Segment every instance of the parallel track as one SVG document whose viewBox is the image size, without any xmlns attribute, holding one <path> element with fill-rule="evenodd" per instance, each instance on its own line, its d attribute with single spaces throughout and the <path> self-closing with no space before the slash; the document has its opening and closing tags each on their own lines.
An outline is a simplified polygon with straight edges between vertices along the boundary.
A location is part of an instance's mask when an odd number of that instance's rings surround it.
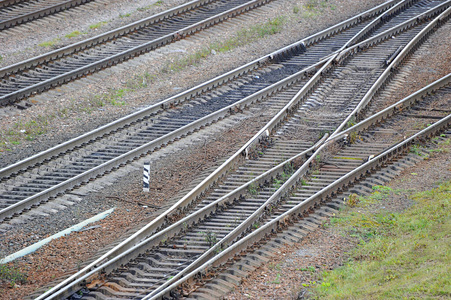
<svg viewBox="0 0 451 300">
<path fill-rule="evenodd" d="M 318 82 L 313 77 L 309 83 L 315 82 L 311 89 L 301 97 L 304 103 L 301 107 L 293 102 L 287 105 L 294 115 L 281 127 L 278 121 L 270 130 L 264 127 L 256 149 L 246 148 L 245 153 L 253 159 L 233 173 L 229 174 L 223 185 L 210 194 L 188 216 L 167 228 L 161 227 L 156 234 L 140 232 L 130 239 L 141 243 L 135 246 L 113 251 L 104 265 L 97 264 L 81 272 L 71 288 L 60 290 L 63 294 L 76 291 L 76 286 L 86 280 L 91 281 L 96 272 L 108 272 L 109 276 L 93 282 L 86 298 L 141 298 L 150 293 L 146 298 L 169 296 L 171 290 L 208 268 L 222 264 L 254 242 L 284 227 L 287 219 L 294 219 L 320 202 L 328 195 L 333 194 L 380 164 L 388 162 L 394 153 L 399 154 L 420 136 L 448 128 L 451 123 L 451 116 L 446 117 L 418 135 L 399 143 L 392 147 L 393 143 L 399 142 L 399 134 L 388 138 L 376 130 L 365 135 L 356 132 L 375 125 L 381 118 L 395 114 L 398 107 L 409 107 L 412 99 L 418 100 L 416 95 L 341 133 L 335 133 L 324 146 L 307 149 L 305 136 L 293 136 L 294 129 L 299 125 L 299 118 L 306 118 L 306 111 L 320 111 L 319 107 L 328 108 L 323 111 L 342 113 L 342 118 L 332 119 L 325 115 L 323 120 L 307 120 L 310 131 L 329 130 L 338 126 L 357 105 L 383 70 L 375 71 L 383 65 L 388 53 L 406 45 L 413 35 L 422 36 L 429 27 L 419 26 L 414 28 L 365 51 L 352 53 L 337 66 L 331 66 L 332 58 L 321 70 L 321 74 L 330 73 Z M 346 134 L 351 137 L 361 135 L 362 141 L 351 140 L 352 145 L 319 165 L 318 155 L 325 157 L 332 151 L 327 149 L 338 141 L 342 141 Z M 279 155 L 284 158 L 297 151 L 302 153 L 255 179 L 255 173 L 262 173 L 276 163 L 273 157 Z M 311 164 L 320 167 L 308 186 L 301 184 L 301 178 L 312 172 Z M 333 101 L 327 101 L 334 86 L 343 88 Z M 449 85 L 449 77 L 430 89 L 435 90 L 444 85 Z M 305 160 L 304 164 L 289 178 L 287 177 Z M 394 127 L 405 121 L 401 119 L 394 120 Z M 431 122 L 440 115 L 436 115 L 424 121 Z M 376 159 L 363 163 L 373 154 Z M 258 194 L 252 191 L 257 187 L 261 188 Z M 374 74 L 367 69 L 372 65 Z M 443 104 L 449 106 L 449 98 Z M 275 133 L 267 138 L 270 131 Z M 245 234 L 255 229 L 251 235 Z M 450 88 L 444 88 L 446 94 Z M 193 207 L 193 203 L 184 207 Z M 309 157 L 315 149 L 313 156 Z"/>
<path fill-rule="evenodd" d="M 0 212 L 1 219 L 18 213 L 51 197 L 69 190 L 118 166 L 157 148 L 229 114 L 232 107 L 244 106 L 261 99 L 283 87 L 287 87 L 304 78 L 302 72 L 269 87 L 275 81 L 302 69 L 316 62 L 323 56 L 330 54 L 338 45 L 342 45 L 359 31 L 366 23 L 352 27 L 327 39 L 323 35 L 329 35 L 331 31 L 336 32 L 355 21 L 351 20 L 309 38 L 281 51 L 267 56 L 198 87 L 167 100 L 160 104 L 126 118 L 31 158 L 0 170 L 2 178 L 2 204 L 3 208 Z M 180 110 L 168 110 L 171 104 L 176 104 L 190 98 L 189 103 L 181 106 Z M 209 94 L 197 96 L 200 92 L 210 90 Z M 205 115 L 220 109 L 213 117 Z M 146 144 L 142 142 L 144 136 L 146 141 L 153 141 Z M 299 46 L 311 43 L 309 47 Z M 219 88 L 212 88 L 222 83 Z M 13 175 L 20 172 L 24 175 Z M 233 81 L 238 75 L 242 75 Z M 228 103 L 231 107 L 227 108 Z"/>
<path fill-rule="evenodd" d="M 29 96 L 33 93 L 37 93 L 98 71 L 175 41 L 185 36 L 190 35 L 265 4 L 270 0 L 234 0 L 230 1 L 218 0 L 200 0 L 190 2 L 154 16 L 89 39 L 51 52 L 5 68 L 0 69 L 0 77 L 2 81 L 0 85 L 0 105 L 7 105 Z"/>
<path fill-rule="evenodd" d="M 239 0 L 227 1 L 201 0 L 188 3 L 151 17 L 89 39 L 13 65 L 0 69 L 0 77 L 2 81 L 0 85 L 0 105 L 7 105 L 12 104 L 19 100 L 44 91 L 119 63 L 192 34 L 250 10 L 266 4 L 270 0 Z M 362 15 L 347 26 L 352 26 L 356 23 L 364 22 L 392 6 L 398 1 L 392 1 L 382 5 L 371 13 Z M 409 6 L 418 1 L 412 0 L 404 4 Z M 431 7 L 431 3 L 425 3 L 424 8 Z M 316 39 L 308 42 L 315 43 Z M 334 30 L 328 34 L 335 34 Z"/>
</svg>

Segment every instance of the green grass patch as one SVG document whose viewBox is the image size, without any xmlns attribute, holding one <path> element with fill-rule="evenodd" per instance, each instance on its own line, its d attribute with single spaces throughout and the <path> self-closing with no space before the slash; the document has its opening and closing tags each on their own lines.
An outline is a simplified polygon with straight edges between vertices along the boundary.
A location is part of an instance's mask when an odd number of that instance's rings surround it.
<svg viewBox="0 0 451 300">
<path fill-rule="evenodd" d="M 196 65 L 213 53 L 221 53 L 226 52 L 238 47 L 251 43 L 268 35 L 272 35 L 280 32 L 282 29 L 285 22 L 285 17 L 278 17 L 262 24 L 256 25 L 238 32 L 232 37 L 220 42 L 213 43 L 207 47 L 201 49 L 192 54 L 178 58 L 173 61 L 166 64 L 162 70 L 164 73 L 180 71 L 189 66 Z"/>
<path fill-rule="evenodd" d="M 314 298 L 321 299 L 418 299 L 447 298 L 451 297 L 451 221 L 450 217 L 451 207 L 451 180 L 432 190 L 413 194 L 410 197 L 416 204 L 401 213 L 394 213 L 386 211 L 376 213 L 370 212 L 356 212 L 356 209 L 345 209 L 340 216 L 330 221 L 346 234 L 357 237 L 360 241 L 349 260 L 344 266 L 323 274 L 321 282 L 313 288 Z M 391 193 L 399 192 L 383 186 L 378 186 L 370 197 L 361 197 L 362 202 L 381 201 L 381 196 L 390 197 Z M 358 203 L 358 210 L 363 211 L 359 207 L 365 203 Z"/>
<path fill-rule="evenodd" d="M 23 272 L 16 267 L 9 266 L 4 264 L 0 264 L 0 282 L 2 281 L 10 283 L 13 287 L 16 283 L 21 284 L 25 284 L 27 281 L 27 273 Z"/>
<path fill-rule="evenodd" d="M 74 31 L 70 33 L 65 35 L 66 38 L 73 38 L 78 36 L 84 33 L 81 32 L 79 31 Z"/>
<path fill-rule="evenodd" d="M 99 95 L 97 95 L 88 101 L 88 105 L 82 108 L 82 110 L 90 114 L 94 109 L 103 107 L 108 104 L 115 106 L 122 106 L 127 104 L 123 99 L 126 94 L 132 90 L 128 88 L 123 88 L 121 89 L 114 89 L 110 90 L 106 93 Z"/>
<path fill-rule="evenodd" d="M 328 0 L 307 0 L 303 6 L 302 7 L 302 15 L 301 13 L 302 18 L 307 19 L 316 17 L 322 14 L 324 10 L 330 8 L 331 10 L 335 10 L 337 8 L 332 4 L 330 4 Z M 296 13 L 298 12 L 292 11 Z"/>
<path fill-rule="evenodd" d="M 252 195 L 257 195 L 258 193 L 258 185 L 254 183 L 251 183 L 248 187 L 248 192 Z"/>
<path fill-rule="evenodd" d="M 110 90 L 106 93 L 94 96 L 84 101 L 77 101 L 73 99 L 63 107 L 56 108 L 47 115 L 38 116 L 32 120 L 26 122 L 22 121 L 18 121 L 10 125 L 9 129 L 2 132 L 0 132 L 0 152 L 10 152 L 15 146 L 27 141 L 32 141 L 41 135 L 47 133 L 50 121 L 56 118 L 66 119 L 80 112 L 90 114 L 96 110 L 101 110 L 105 105 L 120 106 L 126 105 L 124 98 L 126 94 L 134 89 L 126 87 L 125 88 Z M 128 83 L 136 88 L 142 87 L 152 80 L 153 76 L 146 74 L 130 80 Z M 80 121 L 80 117 L 75 120 Z"/>
<path fill-rule="evenodd" d="M 268 21 L 264 23 L 252 26 L 246 29 L 240 30 L 235 36 L 217 44 L 213 45 L 213 49 L 218 52 L 226 52 L 238 47 L 251 43 L 266 36 L 273 35 L 277 33 L 281 32 L 286 21 L 286 17 L 281 16 L 274 19 Z"/>
<path fill-rule="evenodd" d="M 419 156 L 422 156 L 422 151 L 421 153 L 422 147 L 418 145 L 414 145 L 410 148 L 410 152 L 415 154 Z"/>
<path fill-rule="evenodd" d="M 51 47 L 55 46 L 56 43 L 60 41 L 60 38 L 55 38 L 55 39 L 38 44 L 38 46 L 43 47 Z"/>
<path fill-rule="evenodd" d="M 322 8 L 326 8 L 328 5 L 328 0 L 308 0 L 304 6 L 305 8 L 309 10 L 313 10 Z"/>
<path fill-rule="evenodd" d="M 93 30 L 99 28 L 108 23 L 107 21 L 101 21 L 103 22 L 99 22 L 95 24 L 90 25 L 89 28 L 89 29 Z"/>
<path fill-rule="evenodd" d="M 136 90 L 147 87 L 151 84 L 157 79 L 157 75 L 146 72 L 147 73 L 145 73 L 141 75 L 136 75 L 131 79 L 126 82 L 126 85 L 129 90 Z"/>
<path fill-rule="evenodd" d="M 127 13 L 125 14 L 120 14 L 119 17 L 121 18 L 125 18 L 131 16 L 131 13 Z"/>
<path fill-rule="evenodd" d="M 281 282 L 281 274 L 279 273 L 277 273 L 275 280 L 270 283 L 275 284 L 280 284 Z"/>
<path fill-rule="evenodd" d="M 32 141 L 37 137 L 47 132 L 48 128 L 48 118 L 43 116 L 38 116 L 33 120 L 26 122 L 19 121 L 13 124 L 10 129 L 5 132 L 0 133 L 0 152 L 11 151 L 12 146 L 21 144 L 23 141 L 27 140 Z"/>
<path fill-rule="evenodd" d="M 174 72 L 182 70 L 189 66 L 198 64 L 201 60 L 207 57 L 211 53 L 211 49 L 209 48 L 203 48 L 193 53 L 174 60 L 175 61 L 169 62 L 163 67 L 162 71 L 163 73 Z"/>
<path fill-rule="evenodd" d="M 441 153 L 446 153 L 450 152 L 450 151 L 449 147 L 443 147 L 445 146 L 449 146 L 451 141 L 451 138 L 449 138 L 442 141 L 437 144 L 438 148 L 429 150 L 429 152 L 434 153 L 434 152 Z M 437 137 L 432 140 L 437 140 L 440 138 L 438 137 Z"/>
</svg>

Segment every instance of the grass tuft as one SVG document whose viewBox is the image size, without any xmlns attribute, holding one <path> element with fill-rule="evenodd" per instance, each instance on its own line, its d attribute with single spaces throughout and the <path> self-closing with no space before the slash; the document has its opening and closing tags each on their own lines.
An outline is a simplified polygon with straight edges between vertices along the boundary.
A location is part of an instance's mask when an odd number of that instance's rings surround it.
<svg viewBox="0 0 451 300">
<path fill-rule="evenodd" d="M 89 28 L 89 29 L 94 30 L 99 28 L 104 25 L 108 23 L 107 21 L 101 21 L 103 22 L 99 22 L 95 24 L 90 25 Z"/>
<path fill-rule="evenodd" d="M 330 4 L 328 0 L 307 0 L 305 4 L 302 7 L 302 18 L 306 19 L 313 18 L 317 17 L 323 13 L 325 9 L 335 10 L 337 8 L 332 4 Z M 296 12 L 293 10 L 294 13 L 298 13 Z"/>
<path fill-rule="evenodd" d="M 71 38 L 76 37 L 84 33 L 81 32 L 79 31 L 74 31 L 70 33 L 65 35 L 66 38 Z"/>
<path fill-rule="evenodd" d="M 164 66 L 162 71 L 165 73 L 174 72 L 182 70 L 189 66 L 195 65 L 197 64 L 210 55 L 216 53 L 224 53 L 236 48 L 253 42 L 266 36 L 275 34 L 281 31 L 285 22 L 285 17 L 278 17 L 262 24 L 256 25 L 240 31 L 234 36 L 224 41 L 216 43 L 213 43 L 207 47 L 201 49 L 192 54 L 174 60 Z"/>
<path fill-rule="evenodd" d="M 31 141 L 35 139 L 39 136 L 47 132 L 48 128 L 48 118 L 43 116 L 38 116 L 33 120 L 26 122 L 19 121 L 13 124 L 9 130 L 0 134 L 0 152 L 11 151 L 12 146 L 21 144 L 23 141 L 27 140 Z"/>
<path fill-rule="evenodd" d="M 43 47 L 51 47 L 55 46 L 56 43 L 60 41 L 60 38 L 55 38 L 55 39 L 38 44 L 38 46 Z"/>
<path fill-rule="evenodd" d="M 97 95 L 95 98 L 90 101 L 92 107 L 101 107 L 105 105 L 105 103 L 109 103 L 110 105 L 117 106 L 122 106 L 126 104 L 123 100 L 124 97 L 126 93 L 130 91 L 130 89 L 124 88 L 120 89 L 113 89 L 111 90 L 107 93 L 101 95 Z"/>
<path fill-rule="evenodd" d="M 119 17 L 121 18 L 125 18 L 131 16 L 131 13 L 127 13 L 125 14 L 120 14 Z"/>
<path fill-rule="evenodd" d="M 4 264 L 0 264 L 0 282 L 4 281 L 8 282 L 13 286 L 18 283 L 21 284 L 25 284 L 27 281 L 27 274 L 18 269 L 19 268 L 9 266 Z"/>
</svg>

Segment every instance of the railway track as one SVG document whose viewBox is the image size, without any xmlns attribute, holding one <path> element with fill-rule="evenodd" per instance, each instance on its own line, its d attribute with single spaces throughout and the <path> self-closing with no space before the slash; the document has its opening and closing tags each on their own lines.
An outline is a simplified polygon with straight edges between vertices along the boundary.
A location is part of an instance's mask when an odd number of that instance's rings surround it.
<svg viewBox="0 0 451 300">
<path fill-rule="evenodd" d="M 91 2 L 92 0 L 58 0 L 44 1 L 40 0 L 36 1 L 22 0 L 7 0 L 0 2 L 0 30 L 16 26 L 40 18 L 66 10 L 75 7 Z"/>
<path fill-rule="evenodd" d="M 144 241 L 149 247 L 144 253 L 140 244 L 141 254 L 134 259 L 111 272 L 109 276 L 94 282 L 84 299 L 112 298 L 157 299 L 165 295 L 169 297 L 190 296 L 200 280 L 209 282 L 217 266 L 238 259 L 256 240 L 265 239 L 286 227 L 291 226 L 289 232 L 283 236 L 286 242 L 296 241 L 305 234 L 305 227 L 318 226 L 324 218 L 317 216 L 308 218 L 312 211 L 321 208 L 322 216 L 332 214 L 340 201 L 331 202 L 330 207 L 320 207 L 320 203 L 350 187 L 351 194 L 356 190 L 352 188 L 354 181 L 361 181 L 382 166 L 398 165 L 371 179 L 374 184 L 380 184 L 393 177 L 395 172 L 403 168 L 403 163 L 397 163 L 402 157 L 409 154 L 409 147 L 415 140 L 424 142 L 426 137 L 437 135 L 438 139 L 450 138 L 451 115 L 436 111 L 425 117 L 422 113 L 396 114 L 397 109 L 402 107 L 404 111 L 411 107 L 414 112 L 431 112 L 431 108 L 449 107 L 450 79 L 448 75 L 448 86 L 440 91 L 440 95 L 416 105 L 409 101 L 389 108 L 378 115 L 360 123 L 336 137 L 335 142 L 354 132 L 358 132 L 359 139 L 339 150 L 326 150 L 328 145 L 332 149 L 337 146 L 331 142 L 320 148 L 304 165 L 305 169 L 321 155 L 330 157 L 320 164 L 314 163 L 314 168 L 310 167 L 309 176 L 303 178 L 299 175 L 307 173 L 301 167 L 296 173 L 296 177 L 292 177 L 279 188 L 277 178 L 255 192 L 249 190 L 238 197 L 229 199 L 228 203 L 200 217 L 193 214 L 182 220 L 183 224 L 190 224 L 193 219 L 198 222 L 176 234 L 168 228 L 164 233 L 173 233 L 174 237 L 161 240 L 159 244 L 154 242 L 158 237 L 153 236 Z M 209 286 L 209 297 L 215 297 L 219 291 L 227 287 L 227 283 L 236 283 L 237 277 L 245 273 L 246 265 L 254 265 L 258 262 L 240 263 L 241 268 L 227 268 L 216 281 Z M 416 123 L 420 115 L 424 126 L 436 120 L 432 128 L 412 130 L 410 126 L 413 119 Z M 291 222 L 300 217 L 304 223 L 304 231 Z M 202 290 L 193 298 L 205 298 L 206 290 Z M 410 153 L 410 160 L 417 161 L 423 159 L 417 155 Z M 186 284 L 178 291 L 171 290 L 182 284 Z M 446 134 L 436 135 L 444 130 L 448 130 Z M 164 288 L 156 288 L 156 284 L 162 284 Z M 374 124 L 381 121 L 385 121 L 378 126 Z M 281 193 L 273 193 L 276 188 Z M 375 158 L 368 161 L 369 155 Z M 370 125 L 372 130 L 365 131 Z M 204 252 L 203 258 L 198 252 Z M 278 243 L 282 243 L 280 236 Z M 143 287 L 148 287 L 146 292 Z"/>
<path fill-rule="evenodd" d="M 194 1 L 159 14 L 89 39 L 13 65 L 0 69 L 1 86 L 0 105 L 6 105 L 13 104 L 18 100 L 90 74 L 132 58 L 136 56 L 195 33 L 203 29 L 265 4 L 269 1 L 257 0 L 248 2 L 244 0 L 226 1 L 202 1 Z M 360 16 L 346 26 L 353 26 L 368 21 L 399 2 L 399 1 L 391 1 L 368 13 Z M 412 6 L 416 1 L 407 1 L 402 6 Z M 315 43 L 317 39 L 307 42 Z M 328 34 L 338 33 L 333 31 Z M 378 22 L 383 23 L 385 19 Z"/>
<path fill-rule="evenodd" d="M 0 105 L 7 105 L 31 95 L 82 77 L 119 63 L 167 44 L 229 19 L 265 4 L 269 0 L 253 0 L 249 1 L 243 0 L 224 1 L 210 0 L 197 0 L 174 8 L 164 12 L 92 38 L 13 65 L 5 68 L 0 69 L 1 86 Z"/>
<path fill-rule="evenodd" d="M 323 57 L 331 54 L 337 46 L 344 46 L 349 39 L 360 38 L 374 28 L 392 25 L 389 16 L 396 15 L 405 22 L 396 21 L 392 30 L 375 36 L 375 40 L 386 38 L 404 26 L 410 27 L 413 19 L 409 19 L 411 13 L 409 7 L 415 10 L 416 6 L 404 5 L 404 11 L 399 11 L 401 5 L 386 13 L 387 17 L 382 25 L 379 21 L 352 26 L 361 16 L 348 20 L 286 48 L 257 60 L 242 67 L 169 99 L 147 109 L 86 134 L 80 137 L 1 170 L 1 204 L 0 219 L 9 218 L 42 202 L 74 188 L 151 151 L 221 118 L 252 103 L 259 101 L 279 90 L 301 82 L 307 78 L 305 73 L 313 72 L 325 62 L 317 63 Z M 425 13 L 420 19 L 425 19 L 444 9 L 441 2 L 439 7 Z M 428 7 L 421 6 L 419 12 L 423 13 Z M 373 14 L 378 8 L 361 15 Z M 172 109 L 173 105 L 178 105 L 178 110 Z"/>
<path fill-rule="evenodd" d="M 428 152 L 422 149 L 428 139 L 433 137 L 432 145 L 448 141 L 451 136 L 449 115 L 442 119 L 437 115 L 429 115 L 430 119 L 444 123 L 433 130 L 427 129 L 413 137 L 402 142 L 377 156 L 379 142 L 400 141 L 404 138 L 399 133 L 399 129 L 407 130 L 402 123 L 409 121 L 403 116 L 398 124 L 390 120 L 379 128 L 363 133 L 360 140 L 354 145 L 347 146 L 326 162 L 306 179 L 302 180 L 303 184 L 288 197 L 280 203 L 286 209 L 291 208 L 291 213 L 280 215 L 275 214 L 267 217 L 264 231 L 245 238 L 236 248 L 229 253 L 224 253 L 222 257 L 212 259 L 172 286 L 156 295 L 143 298 L 144 299 L 156 299 L 164 295 L 182 295 L 192 299 L 201 299 L 216 298 L 226 294 L 245 277 L 276 253 L 283 244 L 291 244 L 299 242 L 303 237 L 323 224 L 329 217 L 334 216 L 343 205 L 343 200 L 360 195 L 371 194 L 373 185 L 382 185 L 394 178 L 406 168 L 415 164 L 428 156 Z M 449 84 L 447 90 L 442 91 L 441 96 L 446 95 L 448 101 L 444 107 L 449 107 L 449 95 L 450 91 Z M 410 120 L 417 118 L 423 119 L 424 115 L 415 113 L 409 116 Z M 372 167 L 368 166 L 371 162 L 366 163 L 369 154 L 375 156 Z M 431 111 L 424 107 L 413 107 L 414 111 L 425 109 Z M 338 179 L 326 187 L 334 178 Z M 297 207 L 293 207 L 293 203 L 299 203 Z M 409 147 L 409 143 L 414 143 L 413 147 Z M 415 139 L 421 146 L 415 144 Z M 258 226 L 264 222 L 259 221 Z M 398 130 L 392 130 L 398 126 Z M 345 175 L 339 178 L 340 174 Z"/>
<path fill-rule="evenodd" d="M 413 132 L 400 137 L 398 133 L 390 139 L 383 134 L 387 130 L 373 131 L 367 137 L 358 132 L 370 126 L 375 126 L 383 119 L 395 114 L 401 108 L 406 109 L 428 92 L 450 84 L 450 76 L 437 83 L 341 133 L 334 133 L 323 146 L 309 147 L 305 137 L 291 135 L 300 118 L 319 110 L 318 106 L 326 106 L 331 113 L 343 112 L 343 118 L 332 120 L 309 120 L 312 131 L 324 128 L 332 128 L 331 122 L 338 127 L 348 113 L 354 111 L 366 94 L 365 83 L 377 81 L 378 76 L 366 76 L 367 82 L 360 82 L 361 94 L 348 87 L 357 85 L 356 79 L 362 76 L 358 67 L 368 63 L 368 56 L 375 65 L 383 65 L 386 54 L 372 47 L 362 53 L 349 51 L 350 55 L 337 66 L 330 63 L 343 56 L 336 55 L 298 92 L 279 114 L 238 152 L 236 158 L 243 153 L 251 159 L 236 171 L 228 174 L 222 185 L 202 200 L 198 199 L 212 183 L 210 178 L 225 176 L 216 172 L 199 185 L 206 187 L 190 193 L 165 215 L 145 227 L 115 249 L 74 276 L 41 297 L 59 297 L 78 291 L 87 280 L 90 289 L 85 298 L 97 297 L 154 298 L 171 295 L 173 289 L 193 279 L 200 273 L 205 274 L 206 270 L 223 264 L 255 242 L 283 228 L 287 221 L 303 214 L 320 202 L 383 163 L 387 163 L 418 138 L 448 128 L 450 124 L 450 115 L 426 129 L 409 137 Z M 185 218 L 169 226 L 170 216 L 181 209 L 189 209 L 199 203 Z M 327 101 L 329 95 L 324 91 L 330 91 L 334 84 L 338 86 L 348 86 L 340 93 L 341 99 Z M 395 39 L 389 39 L 382 43 L 389 52 L 399 48 L 404 32 Z M 420 30 L 408 31 L 417 37 L 423 37 L 433 27 L 432 23 Z M 336 149 L 345 136 L 352 144 L 337 154 Z M 296 152 L 301 153 L 280 164 L 273 159 L 280 156 L 284 158 Z M 315 79 L 327 73 L 332 75 L 333 81 Z M 281 126 L 282 121 L 290 111 L 291 118 Z M 405 120 L 395 120 L 393 127 L 400 126 Z M 235 162 L 230 158 L 224 165 L 228 168 Z M 393 68 L 398 63 L 395 58 L 388 67 Z M 444 14 L 434 21 L 444 20 Z M 353 70 L 355 77 L 349 75 L 349 70 Z M 441 116 L 436 115 L 430 118 L 434 120 Z M 372 154 L 375 158 L 366 162 Z M 263 173 L 255 179 L 255 173 Z M 312 173 L 316 178 L 305 176 Z M 277 166 L 264 173 L 276 163 Z M 449 107 L 449 98 L 444 105 Z M 97 275 L 108 273 L 107 277 Z M 408 42 L 413 36 L 403 41 Z M 445 88 L 445 95 L 450 89 Z"/>
</svg>

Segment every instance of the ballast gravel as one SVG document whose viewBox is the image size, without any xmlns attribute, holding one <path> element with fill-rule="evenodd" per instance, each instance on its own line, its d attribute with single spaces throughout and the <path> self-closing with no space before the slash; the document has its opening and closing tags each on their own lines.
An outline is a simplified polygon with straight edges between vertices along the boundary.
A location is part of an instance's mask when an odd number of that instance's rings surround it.
<svg viewBox="0 0 451 300">
<path fill-rule="evenodd" d="M 11 109 L 0 112 L 0 131 L 2 135 L 21 123 L 31 122 L 38 116 L 44 117 L 48 125 L 46 132 L 32 141 L 24 141 L 18 145 L 11 145 L 8 151 L 0 153 L 2 167 L 43 150 L 157 101 L 282 47 L 376 5 L 383 1 L 331 0 L 320 14 L 306 18 L 300 17 L 294 13 L 294 7 L 301 8 L 311 1 L 291 1 L 287 0 L 256 18 L 245 18 L 231 30 L 226 26 L 221 30 L 212 29 L 209 34 L 191 37 L 187 45 L 194 47 L 163 54 L 163 58 L 150 59 L 148 63 L 130 68 L 122 67 L 96 81 L 87 79 L 85 83 L 75 83 L 76 88 L 68 91 L 63 86 L 51 93 L 41 95 L 31 108 L 22 111 Z M 107 245 L 133 225 L 149 217 L 156 209 L 149 206 L 143 210 L 142 201 L 160 208 L 164 202 L 188 184 L 199 172 L 193 169 L 200 165 L 200 170 L 215 165 L 215 160 L 225 157 L 230 150 L 246 140 L 246 136 L 240 138 L 239 131 L 227 133 L 223 141 L 219 141 L 208 149 L 209 160 L 205 163 L 203 157 L 206 148 L 199 144 L 182 161 L 174 161 L 169 158 L 153 175 L 161 189 L 153 193 L 151 197 L 141 195 L 140 172 L 132 173 L 119 183 L 87 196 L 69 208 L 47 218 L 40 218 L 27 224 L 19 224 L 9 233 L 0 237 L 0 251 L 7 252 L 20 249 L 60 230 L 71 226 L 97 213 L 113 206 L 117 207 L 115 213 L 97 224 L 102 227 L 70 235 L 43 248 L 31 256 L 18 260 L 16 267 L 29 274 L 29 283 L 12 285 L 5 282 L 0 287 L 7 299 L 22 299 L 32 292 L 66 273 L 75 271 L 99 249 Z M 232 36 L 239 28 L 246 28 L 279 15 L 290 16 L 282 32 L 225 53 L 212 54 L 197 64 L 175 72 L 161 72 L 170 63 L 206 46 L 222 37 Z M 115 90 L 126 88 L 129 81 L 147 72 L 155 76 L 149 86 L 125 94 L 123 106 L 108 104 L 90 111 L 85 109 L 95 96 Z M 430 56 L 423 56 L 424 67 L 419 63 L 416 67 L 423 71 L 416 73 L 415 86 L 409 87 L 409 91 L 439 77 L 449 66 L 444 59 L 433 60 Z M 329 250 L 347 249 L 346 242 L 335 239 L 330 245 Z M 34 45 L 21 45 L 18 41 L 15 46 L 27 56 L 25 48 Z M 84 28 L 92 22 L 87 18 L 77 26 Z M 435 39 L 445 41 L 449 34 L 444 32 Z M 226 148 L 234 138 L 239 141 L 234 147 Z M 127 10 L 117 8 L 116 15 Z M 447 46 L 445 42 L 439 49 L 445 51 Z M 246 125 L 242 130 L 255 127 L 251 124 Z M 304 243 L 314 243 L 315 236 Z M 172 44 L 169 49 L 177 49 L 177 44 Z M 48 102 L 41 100 L 48 94 Z M 60 114 L 64 108 L 68 110 L 66 114 Z M 422 72 L 429 68 L 432 72 Z M 318 252 L 321 257 L 327 254 Z M 262 292 L 257 290 L 258 295 L 262 296 Z"/>
</svg>

